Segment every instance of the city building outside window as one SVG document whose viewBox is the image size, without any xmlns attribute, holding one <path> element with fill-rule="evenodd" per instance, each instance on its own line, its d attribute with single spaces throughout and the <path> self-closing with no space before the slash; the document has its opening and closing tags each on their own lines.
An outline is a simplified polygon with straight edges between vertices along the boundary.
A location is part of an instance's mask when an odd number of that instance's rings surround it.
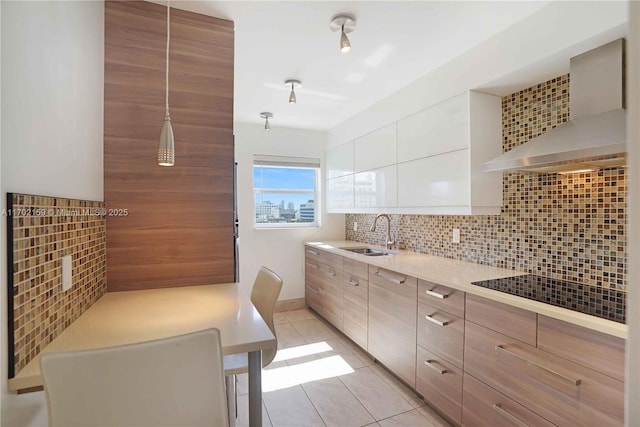
<svg viewBox="0 0 640 427">
<path fill-rule="evenodd" d="M 277 228 L 316 227 L 320 225 L 320 163 L 319 159 L 278 156 L 254 155 L 253 174 L 255 217 L 255 228 Z"/>
</svg>

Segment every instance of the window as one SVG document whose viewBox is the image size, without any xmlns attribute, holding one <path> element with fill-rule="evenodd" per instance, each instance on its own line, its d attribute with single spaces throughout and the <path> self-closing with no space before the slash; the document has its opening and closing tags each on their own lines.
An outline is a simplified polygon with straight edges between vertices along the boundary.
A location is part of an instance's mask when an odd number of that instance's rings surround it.
<svg viewBox="0 0 640 427">
<path fill-rule="evenodd" d="M 260 228 L 306 227 L 314 227 L 319 225 L 320 210 L 319 201 L 320 164 L 318 159 L 276 156 L 255 155 L 253 169 L 255 213 L 255 227 Z"/>
</svg>

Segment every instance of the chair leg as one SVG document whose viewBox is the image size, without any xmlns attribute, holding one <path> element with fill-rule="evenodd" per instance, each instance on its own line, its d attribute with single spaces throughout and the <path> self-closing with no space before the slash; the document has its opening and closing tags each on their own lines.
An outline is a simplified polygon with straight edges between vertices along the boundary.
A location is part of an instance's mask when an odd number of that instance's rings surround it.
<svg viewBox="0 0 640 427">
<path fill-rule="evenodd" d="M 236 375 L 229 375 L 225 377 L 226 389 L 228 410 L 229 426 L 231 427 L 235 427 L 236 423 L 237 413 L 237 398 Z"/>
</svg>

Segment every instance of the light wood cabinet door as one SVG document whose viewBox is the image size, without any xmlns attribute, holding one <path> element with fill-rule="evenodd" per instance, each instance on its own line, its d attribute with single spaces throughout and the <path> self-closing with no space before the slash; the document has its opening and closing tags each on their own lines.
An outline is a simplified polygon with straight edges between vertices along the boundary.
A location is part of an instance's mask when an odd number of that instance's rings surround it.
<svg viewBox="0 0 640 427">
<path fill-rule="evenodd" d="M 479 325 L 467 321 L 465 327 L 465 349 L 464 370 L 519 403 L 556 425 L 565 426 L 622 426 L 624 418 L 624 386 L 622 382 L 565 359 L 528 345 Z"/>
<path fill-rule="evenodd" d="M 462 422 L 462 426 L 467 427 L 552 427 L 553 424 L 499 392 L 466 373 L 464 375 Z"/>
<path fill-rule="evenodd" d="M 343 272 L 343 258 L 338 255 L 327 252 L 322 250 L 307 246 L 305 250 L 305 296 L 307 304 L 338 329 L 343 330 L 343 321 L 344 305 L 342 280 Z"/>
<path fill-rule="evenodd" d="M 416 359 L 416 326 L 417 304 L 417 279 L 377 267 L 369 266 L 369 313 L 368 346 L 369 353 L 391 370 L 410 386 L 415 387 Z"/>
<path fill-rule="evenodd" d="M 538 315 L 538 347 L 553 354 L 560 356 L 622 381 L 624 381 L 625 373 L 625 340 L 623 339 L 541 315 Z"/>
<path fill-rule="evenodd" d="M 437 308 L 422 303 L 418 303 L 417 344 L 437 354 L 461 369 L 463 365 L 464 333 L 464 319 L 457 317 Z"/>
<path fill-rule="evenodd" d="M 473 295 L 467 293 L 466 300 L 466 304 L 465 319 L 486 327 L 502 334 L 515 338 L 532 346 L 536 346 L 537 326 L 537 314 L 532 312 Z"/>
<path fill-rule="evenodd" d="M 352 270 L 354 265 L 345 259 L 345 263 L 343 279 L 344 305 L 344 309 L 343 332 L 363 349 L 367 350 L 368 310 L 368 290 L 369 286 L 368 281 L 362 278 L 358 274 L 360 269 L 367 269 L 367 264 L 361 263 Z"/>
<path fill-rule="evenodd" d="M 416 374 L 416 389 L 424 398 L 457 424 L 461 424 L 462 408 L 462 397 L 463 375 L 462 370 L 452 364 L 448 361 L 437 355 L 428 351 L 420 346 L 417 346 Z"/>
</svg>

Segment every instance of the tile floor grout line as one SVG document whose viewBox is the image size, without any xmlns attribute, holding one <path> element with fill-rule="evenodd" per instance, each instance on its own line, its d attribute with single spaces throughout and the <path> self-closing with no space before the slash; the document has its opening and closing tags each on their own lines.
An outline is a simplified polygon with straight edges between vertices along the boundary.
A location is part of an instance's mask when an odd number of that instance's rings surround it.
<svg viewBox="0 0 640 427">
<path fill-rule="evenodd" d="M 342 381 L 341 376 L 336 377 L 353 396 L 356 400 L 371 417 L 377 425 L 377 421 L 375 417 L 359 399 L 344 381 Z M 363 369 L 369 367 L 367 366 L 363 367 L 358 369 Z M 354 372 L 356 371 L 355 369 Z"/>
<path fill-rule="evenodd" d="M 311 404 L 318 415 L 325 426 L 326 427 L 327 425 L 327 423 L 320 413 L 320 412 L 307 392 L 302 383 L 300 386 L 304 393 L 307 398 Z"/>
<path fill-rule="evenodd" d="M 413 408 L 413 409 L 396 414 L 379 420 L 376 420 L 376 423 L 380 423 L 378 422 L 383 421 L 405 414 L 406 414 L 410 412 L 415 411 L 421 416 L 428 422 L 432 425 L 428 426 L 429 427 L 436 427 L 434 423 L 433 422 L 418 411 L 416 410 L 419 408 Z"/>
</svg>

